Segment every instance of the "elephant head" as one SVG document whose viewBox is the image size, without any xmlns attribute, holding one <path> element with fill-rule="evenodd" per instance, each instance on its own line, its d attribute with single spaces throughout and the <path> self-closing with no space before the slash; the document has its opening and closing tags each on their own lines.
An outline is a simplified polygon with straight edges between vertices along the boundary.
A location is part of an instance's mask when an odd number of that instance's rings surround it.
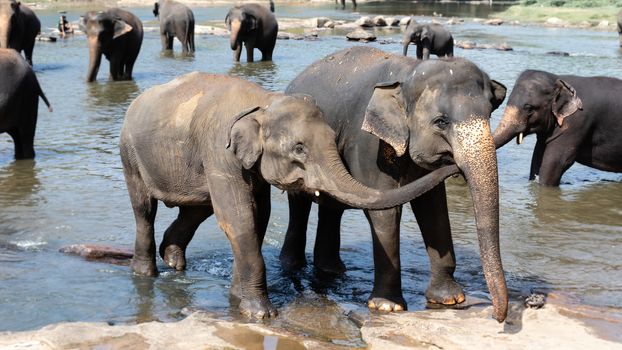
<svg viewBox="0 0 622 350">
<path fill-rule="evenodd" d="M 87 76 L 87 81 L 91 82 L 95 80 L 98 72 L 101 61 L 101 55 L 109 52 L 113 40 L 132 31 L 133 27 L 121 19 L 114 16 L 108 12 L 98 12 L 90 11 L 80 18 L 80 28 L 87 36 L 89 48 L 89 54 L 90 58 Z"/>
<path fill-rule="evenodd" d="M 446 178 L 459 170 L 454 166 L 444 167 L 415 182 L 395 190 L 381 192 L 367 187 L 354 179 L 348 172 L 342 162 L 336 146 L 334 132 L 325 122 L 321 112 L 311 97 L 277 95 L 268 106 L 250 108 L 235 117 L 230 129 L 228 147 L 246 169 L 257 169 L 267 182 L 283 190 L 302 191 L 319 197 L 321 193 L 325 193 L 338 200 L 357 208 L 378 209 L 388 208 L 407 202 L 431 189 Z"/>
<path fill-rule="evenodd" d="M 540 137 L 551 134 L 556 125 L 562 127 L 565 118 L 582 108 L 582 102 L 575 90 L 571 85 L 552 74 L 542 71 L 526 70 L 518 77 L 505 109 L 503 117 L 499 125 L 494 132 L 494 142 L 498 149 L 517 136 L 517 143 L 521 144 L 524 136 L 530 134 L 536 134 Z"/>
<path fill-rule="evenodd" d="M 506 88 L 501 84 L 491 79 L 474 64 L 464 59 L 423 61 L 416 66 L 414 71 L 400 80 L 377 84 L 367 107 L 362 129 L 375 135 L 393 147 L 398 157 L 407 153 L 418 166 L 431 170 L 449 164 L 456 164 L 465 176 L 473 200 L 482 264 L 488 287 L 492 297 L 494 308 L 493 316 L 500 321 L 505 320 L 508 305 L 507 290 L 501 262 L 499 244 L 499 223 L 498 180 L 496 153 L 489 125 L 490 114 L 505 100 Z"/>
<path fill-rule="evenodd" d="M 19 41 L 16 36 L 21 32 L 20 11 L 21 4 L 19 1 L 11 0 L 0 0 L 0 48 L 16 48 L 15 45 Z"/>
<path fill-rule="evenodd" d="M 230 45 L 232 50 L 237 50 L 242 43 L 242 38 L 248 34 L 248 33 L 257 29 L 257 18 L 244 9 L 242 6 L 234 6 L 228 13 L 225 19 L 225 21 L 227 28 L 230 32 Z"/>
</svg>

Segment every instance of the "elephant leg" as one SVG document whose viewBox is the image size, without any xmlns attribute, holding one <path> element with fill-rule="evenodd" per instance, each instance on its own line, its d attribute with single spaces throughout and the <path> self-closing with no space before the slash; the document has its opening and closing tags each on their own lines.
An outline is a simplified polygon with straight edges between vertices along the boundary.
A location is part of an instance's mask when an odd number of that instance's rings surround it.
<svg viewBox="0 0 622 350">
<path fill-rule="evenodd" d="M 257 203 L 258 195 L 253 195 L 252 188 L 241 179 L 222 178 L 213 176 L 209 178 L 209 189 L 218 189 L 217 193 L 211 193 L 213 207 L 219 226 L 226 234 L 230 242 L 234 258 L 231 296 L 233 300 L 239 300 L 239 309 L 241 313 L 247 316 L 260 319 L 276 316 L 277 312 L 268 299 L 265 265 L 261 251 L 262 228 L 267 227 L 264 222 L 268 218 L 263 218 L 269 209 L 259 207 L 265 204 L 265 198 Z M 260 194 L 259 198 L 263 198 Z"/>
<path fill-rule="evenodd" d="M 155 259 L 156 255 L 156 245 L 154 237 L 154 223 L 157 211 L 157 200 L 150 196 L 147 188 L 140 175 L 135 169 L 129 169 L 124 166 L 124 174 L 135 218 L 136 226 L 135 248 L 133 257 L 131 263 L 131 268 L 135 274 L 151 276 L 157 276 L 158 272 Z"/>
<path fill-rule="evenodd" d="M 115 81 L 123 79 L 125 74 L 124 73 L 124 66 L 122 61 L 120 57 L 118 57 L 115 55 L 111 55 L 110 58 L 109 62 L 110 68 L 110 75 L 109 79 L 115 80 Z"/>
<path fill-rule="evenodd" d="M 267 48 L 261 51 L 262 53 L 262 61 L 272 61 L 272 56 L 274 48 L 274 46 L 270 48 Z"/>
<path fill-rule="evenodd" d="M 465 299 L 461 285 L 456 282 L 453 275 L 456 267 L 455 256 L 448 213 L 445 185 L 441 183 L 430 191 L 412 201 L 411 206 L 419 225 L 429 258 L 431 274 L 430 282 L 425 294 L 429 303 L 451 305 L 462 303 Z"/>
<path fill-rule="evenodd" d="M 383 311 L 401 311 L 406 310 L 407 306 L 402 294 L 401 279 L 401 267 L 399 251 L 400 242 L 399 241 L 400 223 L 402 208 L 399 206 L 386 210 L 377 210 L 379 211 L 366 210 L 365 215 L 370 223 L 373 242 L 374 272 L 374 287 L 371 295 L 368 300 L 368 308 Z"/>
<path fill-rule="evenodd" d="M 245 46 L 247 57 L 247 62 L 254 62 L 254 45 L 251 44 L 247 42 L 246 41 Z"/>
<path fill-rule="evenodd" d="M 27 128 L 32 130 L 27 130 L 25 126 L 20 127 L 15 129 L 8 132 L 12 138 L 14 142 L 15 151 L 14 152 L 14 156 L 16 160 L 27 159 L 32 159 L 35 157 L 34 144 L 35 126 Z"/>
<path fill-rule="evenodd" d="M 30 65 L 31 67 L 33 64 L 32 57 L 34 46 L 34 38 L 30 44 L 30 42 L 25 45 L 23 50 L 24 50 L 25 57 L 27 61 Z"/>
<path fill-rule="evenodd" d="M 331 208 L 325 205 L 319 205 L 318 214 L 318 223 L 314 251 L 314 265 L 316 269 L 333 274 L 340 274 L 346 271 L 346 268 L 340 257 L 340 228 L 341 220 L 344 210 L 340 209 Z"/>
<path fill-rule="evenodd" d="M 122 68 L 123 70 L 123 79 L 126 80 L 130 80 L 132 79 L 133 71 L 133 67 L 137 58 L 137 53 L 136 56 L 128 57 L 126 58 Z"/>
<path fill-rule="evenodd" d="M 167 37 L 166 50 L 173 50 L 174 39 L 174 35 L 168 34 L 167 33 Z"/>
<path fill-rule="evenodd" d="M 213 209 L 209 206 L 181 206 L 177 217 L 165 232 L 162 242 L 159 248 L 159 253 L 164 262 L 169 266 L 179 271 L 184 270 L 186 266 L 185 254 L 187 246 L 191 240 L 200 224 L 206 219 L 213 214 Z"/>
<path fill-rule="evenodd" d="M 160 33 L 161 42 L 162 50 L 163 51 L 167 50 L 168 44 L 168 37 L 166 33 Z"/>
<path fill-rule="evenodd" d="M 233 52 L 233 58 L 235 62 L 239 62 L 240 60 L 241 53 L 242 49 L 242 44 L 239 44 L 235 50 Z"/>
<path fill-rule="evenodd" d="M 553 146 L 550 142 L 544 153 L 542 163 L 539 174 L 539 184 L 546 186 L 559 186 L 563 174 L 574 164 L 576 157 L 576 150 L 578 146 L 571 144 L 560 145 L 560 144 Z"/>
<path fill-rule="evenodd" d="M 309 215 L 312 203 L 304 195 L 288 192 L 289 212 L 289 221 L 286 234 L 279 258 L 283 267 L 291 269 L 298 269 L 306 265 L 305 251 L 306 241 L 306 234 L 308 223 Z"/>
<path fill-rule="evenodd" d="M 532 156 L 530 171 L 529 180 L 535 180 L 536 175 L 539 175 L 540 169 L 542 164 L 544 152 L 546 148 L 546 138 L 542 137 L 537 140 Z"/>
<path fill-rule="evenodd" d="M 416 44 L 416 55 L 417 59 L 423 59 L 423 48 L 421 43 L 417 43 L 419 44 Z"/>
</svg>

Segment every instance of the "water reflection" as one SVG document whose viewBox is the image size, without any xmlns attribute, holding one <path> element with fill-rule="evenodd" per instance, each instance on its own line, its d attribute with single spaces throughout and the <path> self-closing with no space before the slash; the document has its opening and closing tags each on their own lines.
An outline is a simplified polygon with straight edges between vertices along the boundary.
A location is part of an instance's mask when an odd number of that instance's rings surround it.
<svg viewBox="0 0 622 350">
<path fill-rule="evenodd" d="M 18 160 L 0 168 L 0 207 L 5 205 L 10 206 L 14 206 L 18 204 L 32 206 L 36 204 L 36 198 L 33 199 L 33 194 L 37 193 L 40 187 L 40 182 L 37 175 L 39 170 L 35 167 L 35 160 Z"/>
<path fill-rule="evenodd" d="M 103 107 L 105 109 L 118 109 L 118 105 L 126 105 L 139 94 L 139 88 L 135 81 L 131 80 L 129 81 L 111 81 L 95 82 L 86 84 L 88 93 L 88 100 L 86 106 L 88 109 L 96 112 L 100 111 L 99 107 Z"/>
<path fill-rule="evenodd" d="M 258 61 L 260 62 L 245 63 L 235 62 L 233 66 L 229 69 L 228 74 L 234 76 L 240 77 L 254 82 L 269 90 L 276 90 L 277 82 L 277 63 L 270 61 Z"/>
<path fill-rule="evenodd" d="M 176 272 L 165 272 L 157 278 L 132 275 L 131 279 L 135 290 L 136 298 L 136 322 L 163 321 L 167 321 L 178 318 L 181 311 L 193 305 L 194 301 L 190 280 L 186 279 L 184 273 Z M 166 305 L 165 309 L 170 310 L 179 310 L 173 315 L 166 315 L 161 305 L 162 301 Z"/>
</svg>

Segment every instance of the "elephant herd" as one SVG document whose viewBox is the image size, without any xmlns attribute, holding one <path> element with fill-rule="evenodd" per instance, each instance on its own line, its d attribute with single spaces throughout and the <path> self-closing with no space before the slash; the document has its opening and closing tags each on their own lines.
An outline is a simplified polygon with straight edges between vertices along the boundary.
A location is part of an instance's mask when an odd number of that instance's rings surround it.
<svg viewBox="0 0 622 350">
<path fill-rule="evenodd" d="M 186 268 L 186 249 L 199 225 L 213 214 L 230 241 L 234 257 L 230 293 L 242 313 L 253 318 L 273 317 L 277 314 L 268 297 L 265 265 L 261 249 L 271 212 L 270 185 L 288 192 L 289 223 L 280 257 L 283 267 L 295 269 L 305 265 L 306 230 L 313 201 L 319 205 L 313 266 L 327 272 L 342 273 L 346 268 L 340 257 L 340 225 L 345 209 L 363 208 L 371 229 L 375 275 L 368 308 L 385 311 L 407 310 L 401 286 L 400 225 L 403 203 L 409 203 L 420 227 L 430 262 L 431 278 L 425 294 L 428 302 L 445 305 L 464 303 L 464 289 L 454 278 L 455 260 L 444 179 L 461 172 L 472 196 L 483 271 L 493 303 L 493 317 L 501 322 L 507 317 L 508 295 L 499 246 L 499 192 L 496 150 L 516 136 L 519 143 L 526 134 L 538 135 L 529 176 L 544 185 L 559 185 L 561 176 L 575 161 L 601 170 L 622 172 L 622 123 L 618 111 L 622 109 L 622 82 L 616 78 L 564 76 L 529 69 L 518 77 L 498 129 L 491 133 L 490 116 L 505 100 L 507 88 L 467 59 L 453 57 L 453 37 L 440 26 L 411 23 L 404 34 L 402 56 L 358 45 L 322 57 L 301 72 L 281 94 L 239 78 L 194 72 L 142 92 L 127 109 L 119 143 L 121 160 L 136 223 L 135 253 L 130 267 L 135 274 L 157 276 L 156 253 L 170 267 L 180 271 Z M 34 158 L 33 142 L 39 96 L 49 105 L 30 67 L 32 46 L 14 44 L 31 33 L 7 34 L 5 26 L 0 27 L 0 44 L 11 49 L 0 49 L 0 84 L 0 130 L 14 137 L 16 159 Z M 110 78 L 129 79 L 144 36 L 141 21 L 125 10 L 112 9 L 101 12 L 87 12 L 79 22 L 88 39 L 90 55 L 87 81 L 94 81 L 103 55 L 110 61 Z M 247 61 L 252 62 L 254 47 L 260 50 L 263 60 L 271 60 L 279 27 L 272 11 L 256 3 L 234 6 L 225 17 L 235 61 L 239 60 L 242 44 L 247 48 Z M 163 51 L 171 49 L 174 36 L 182 42 L 182 52 L 194 52 L 194 17 L 190 8 L 170 0 L 159 0 L 152 12 L 159 17 Z M 165 232 L 157 250 L 153 227 L 159 202 L 180 212 Z M 26 7 L 13 0 L 0 0 L 0 10 L 29 15 Z M 417 59 L 406 56 L 409 42 L 417 44 Z M 430 60 L 429 54 L 448 57 Z M 16 51 L 25 50 L 27 62 Z"/>
</svg>

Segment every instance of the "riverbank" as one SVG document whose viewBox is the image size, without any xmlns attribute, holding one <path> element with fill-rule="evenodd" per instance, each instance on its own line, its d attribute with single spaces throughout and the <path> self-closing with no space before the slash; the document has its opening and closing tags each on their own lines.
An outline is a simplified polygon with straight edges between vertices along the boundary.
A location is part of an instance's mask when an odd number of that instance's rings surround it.
<svg viewBox="0 0 622 350">
<path fill-rule="evenodd" d="M 350 316 L 360 321 L 361 347 L 369 349 L 480 349 L 484 348 L 521 349 L 622 349 L 622 344 L 603 338 L 577 319 L 568 315 L 568 310 L 559 305 L 547 304 L 543 309 L 526 309 L 519 303 L 512 303 L 508 320 L 501 324 L 490 318 L 492 308 L 486 303 L 475 301 L 468 310 L 430 310 L 389 314 L 370 314 L 366 311 L 350 311 Z M 130 325 L 110 325 L 106 323 L 91 323 L 81 322 L 53 324 L 34 331 L 0 333 L 0 349 L 84 349 L 93 347 L 111 349 L 189 349 L 198 348 L 221 349 L 289 349 L 350 349 L 337 341 L 324 341 L 289 333 L 261 323 L 237 323 L 217 318 L 213 315 L 203 312 L 194 312 L 181 321 L 168 323 L 152 322 Z"/>
<path fill-rule="evenodd" d="M 508 21 L 517 21 L 524 24 L 531 24 L 562 27 L 570 27 L 593 28 L 604 30 L 616 30 L 618 8 L 611 6 L 587 8 L 557 7 L 535 4 L 530 6 L 520 5 L 511 6 L 506 10 L 495 15 L 499 18 Z"/>
</svg>

